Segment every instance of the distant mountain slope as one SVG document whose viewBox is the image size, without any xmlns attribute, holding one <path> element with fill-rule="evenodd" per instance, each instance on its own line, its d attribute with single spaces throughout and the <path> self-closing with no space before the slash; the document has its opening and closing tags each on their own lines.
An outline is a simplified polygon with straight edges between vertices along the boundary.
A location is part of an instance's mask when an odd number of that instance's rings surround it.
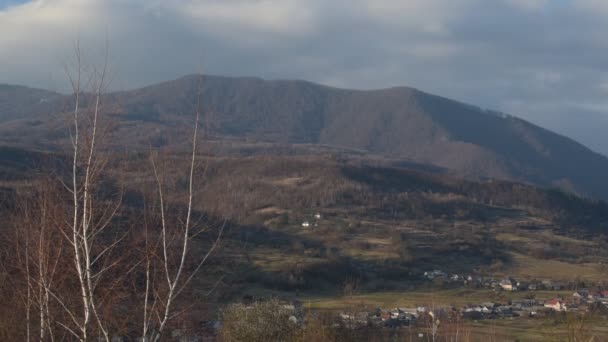
<svg viewBox="0 0 608 342">
<path fill-rule="evenodd" d="M 116 95 L 128 118 L 142 120 L 164 120 L 182 114 L 191 115 L 197 86 L 201 82 L 203 107 L 212 113 L 216 134 L 241 137 L 249 137 L 276 142 L 324 144 L 366 150 L 370 152 L 411 159 L 451 169 L 467 176 L 498 177 L 531 182 L 546 186 L 558 186 L 590 195 L 608 198 L 608 184 L 605 180 L 608 173 L 608 159 L 569 139 L 514 117 L 485 110 L 406 87 L 369 91 L 358 91 L 332 88 L 301 81 L 268 81 L 252 78 L 238 78 L 189 76 L 176 80 Z"/>
<path fill-rule="evenodd" d="M 110 101 L 117 104 L 120 109 L 114 113 L 124 125 L 120 136 L 132 146 L 142 143 L 144 147 L 166 127 L 191 119 L 199 86 L 202 91 L 202 104 L 214 134 L 218 136 L 244 138 L 269 142 L 322 144 L 359 150 L 436 165 L 466 176 L 502 178 L 530 182 L 544 186 L 557 186 L 594 197 L 608 198 L 608 159 L 569 139 L 514 117 L 489 111 L 405 87 L 368 91 L 337 89 L 302 81 L 266 81 L 255 78 L 234 78 L 194 75 L 135 90 L 110 94 Z M 10 131 L 17 132 L 19 125 L 12 122 Z M 158 139 L 161 144 L 167 139 Z"/>
<path fill-rule="evenodd" d="M 45 114 L 49 114 L 60 109 L 59 99 L 63 97 L 56 93 L 50 91 L 19 86 L 0 84 L 0 123 L 12 120 L 30 118 Z"/>
</svg>

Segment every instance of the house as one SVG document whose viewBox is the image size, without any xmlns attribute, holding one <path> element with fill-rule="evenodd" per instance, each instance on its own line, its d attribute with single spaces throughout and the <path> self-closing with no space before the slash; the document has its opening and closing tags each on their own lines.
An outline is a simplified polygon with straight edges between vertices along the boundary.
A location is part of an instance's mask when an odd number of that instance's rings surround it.
<svg viewBox="0 0 608 342">
<path fill-rule="evenodd" d="M 513 303 L 511 306 L 512 309 L 514 310 L 521 311 L 523 308 L 523 304 L 519 303 Z"/>
<path fill-rule="evenodd" d="M 504 290 L 509 291 L 513 291 L 514 289 L 512 281 L 508 279 L 503 279 L 505 280 L 500 281 L 499 286 Z"/>
<path fill-rule="evenodd" d="M 339 316 L 343 321 L 354 320 L 354 317 L 351 315 L 343 313 L 342 312 Z"/>
<path fill-rule="evenodd" d="M 470 306 L 465 308 L 464 311 L 465 313 L 472 312 L 477 312 L 481 313 L 482 311 L 482 307 L 478 305 L 470 305 Z"/>
<path fill-rule="evenodd" d="M 427 279 L 432 280 L 435 278 L 444 278 L 448 275 L 447 274 L 440 270 L 434 270 L 432 271 L 428 271 L 424 273 L 424 275 Z"/>
<path fill-rule="evenodd" d="M 537 286 L 536 284 L 532 284 L 532 283 L 528 285 L 528 290 L 532 291 L 536 291 L 538 287 Z"/>
<path fill-rule="evenodd" d="M 551 309 L 555 311 L 567 311 L 567 306 L 563 303 L 561 299 L 557 298 L 546 301 L 544 304 L 544 307 L 547 308 Z"/>
<path fill-rule="evenodd" d="M 579 302 L 588 299 L 590 296 L 589 291 L 585 289 L 581 289 L 573 293 L 573 296 L 574 300 L 579 301 Z"/>
<path fill-rule="evenodd" d="M 302 227 L 310 227 L 310 222 L 306 221 L 302 222 Z"/>
<path fill-rule="evenodd" d="M 537 301 L 534 299 L 520 299 L 522 300 L 518 300 L 512 301 L 513 306 L 514 305 L 519 304 L 523 307 L 531 307 L 537 304 Z"/>
<path fill-rule="evenodd" d="M 516 288 L 519 290 L 525 291 L 525 290 L 529 289 L 530 284 L 528 282 L 522 281 L 518 281 L 516 285 Z"/>
<path fill-rule="evenodd" d="M 481 311 L 486 314 L 489 313 L 493 312 L 496 305 L 495 303 L 487 302 L 481 304 Z"/>
<path fill-rule="evenodd" d="M 405 317 L 405 319 L 416 319 L 418 316 L 418 310 L 415 308 L 398 308 L 400 315 Z"/>
<path fill-rule="evenodd" d="M 315 219 L 321 219 L 322 217 L 323 216 L 319 213 L 317 213 L 314 215 Z"/>
<path fill-rule="evenodd" d="M 393 319 L 398 319 L 400 313 L 398 309 L 393 309 L 389 311 L 390 313 L 390 318 Z"/>
<path fill-rule="evenodd" d="M 499 318 L 500 317 L 506 318 L 509 317 L 513 317 L 514 315 L 514 308 L 510 306 L 500 306 L 496 308 L 496 312 Z"/>
<path fill-rule="evenodd" d="M 463 315 L 462 315 L 464 319 L 476 320 L 480 320 L 483 319 L 483 315 L 481 312 L 473 310 L 469 310 L 471 311 L 467 311 L 463 312 Z"/>
</svg>

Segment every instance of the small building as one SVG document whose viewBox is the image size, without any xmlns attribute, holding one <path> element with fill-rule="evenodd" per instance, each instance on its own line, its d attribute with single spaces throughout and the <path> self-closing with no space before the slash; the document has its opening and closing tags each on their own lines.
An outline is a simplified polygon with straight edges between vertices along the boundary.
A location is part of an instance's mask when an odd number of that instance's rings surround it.
<svg viewBox="0 0 608 342">
<path fill-rule="evenodd" d="M 518 281 L 516 284 L 516 289 L 519 290 L 523 291 L 528 290 L 528 289 L 530 285 L 528 282 L 522 281 Z"/>
<path fill-rule="evenodd" d="M 475 310 L 471 310 L 467 309 L 462 313 L 462 317 L 465 319 L 476 320 L 480 320 L 484 318 L 484 317 L 480 310 L 479 311 Z"/>
<path fill-rule="evenodd" d="M 415 319 L 418 317 L 419 313 L 417 309 L 415 308 L 398 308 L 400 315 L 405 317 L 407 319 Z"/>
<path fill-rule="evenodd" d="M 340 313 L 339 315 L 340 319 L 344 320 L 342 321 L 354 320 L 354 316 L 344 313 Z"/>
<path fill-rule="evenodd" d="M 424 275 L 427 279 L 432 280 L 436 278 L 446 278 L 447 276 L 448 275 L 444 272 L 440 270 L 435 270 L 431 271 L 428 271 L 424 273 Z"/>
<path fill-rule="evenodd" d="M 567 306 L 563 303 L 561 299 L 557 298 L 546 301 L 544 304 L 544 307 L 547 308 L 551 309 L 555 311 L 567 311 Z"/>
<path fill-rule="evenodd" d="M 391 309 L 389 312 L 390 314 L 390 318 L 393 319 L 398 319 L 400 314 L 399 310 L 396 307 L 395 309 Z"/>
<path fill-rule="evenodd" d="M 491 302 L 481 303 L 481 311 L 486 314 L 488 313 L 492 313 L 494 310 L 496 306 L 496 304 Z"/>
<path fill-rule="evenodd" d="M 315 219 L 321 219 L 322 217 L 323 216 L 319 213 L 316 213 L 314 216 Z"/>
<path fill-rule="evenodd" d="M 512 281 L 509 279 L 503 279 L 499 284 L 502 289 L 508 291 L 513 291 L 514 289 Z"/>
<path fill-rule="evenodd" d="M 302 222 L 302 227 L 310 227 L 310 222 L 306 221 Z"/>
<path fill-rule="evenodd" d="M 589 299 L 590 295 L 588 290 L 584 289 L 580 289 L 573 293 L 573 296 L 574 300 L 578 301 L 582 301 L 588 299 Z"/>
</svg>

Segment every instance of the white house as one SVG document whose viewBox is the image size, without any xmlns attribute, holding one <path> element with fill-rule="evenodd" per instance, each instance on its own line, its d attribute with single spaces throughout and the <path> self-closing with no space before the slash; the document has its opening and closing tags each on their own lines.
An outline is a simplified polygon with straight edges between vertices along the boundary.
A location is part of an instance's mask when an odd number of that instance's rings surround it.
<svg viewBox="0 0 608 342">
<path fill-rule="evenodd" d="M 499 284 L 502 289 L 508 291 L 513 291 L 514 287 L 513 288 L 513 283 L 508 279 L 503 279 Z"/>
<path fill-rule="evenodd" d="M 544 307 L 547 308 L 551 309 L 555 311 L 567 311 L 567 307 L 559 298 L 555 298 L 547 301 L 544 303 Z"/>
<path fill-rule="evenodd" d="M 302 222 L 302 227 L 310 227 L 310 222 L 306 221 Z"/>
<path fill-rule="evenodd" d="M 584 289 L 583 290 L 579 290 L 573 293 L 573 298 L 576 300 L 584 300 L 590 298 L 589 291 Z"/>
</svg>

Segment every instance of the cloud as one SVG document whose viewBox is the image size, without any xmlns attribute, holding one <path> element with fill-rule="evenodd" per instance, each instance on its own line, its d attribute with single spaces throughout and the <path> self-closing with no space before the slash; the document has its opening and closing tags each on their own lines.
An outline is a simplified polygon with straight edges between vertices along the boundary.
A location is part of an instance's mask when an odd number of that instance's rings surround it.
<svg viewBox="0 0 608 342">
<path fill-rule="evenodd" d="M 16 83 L 61 90 L 67 88 L 62 66 L 71 58 L 73 41 L 79 38 L 92 64 L 96 62 L 106 36 L 109 40 L 114 89 L 131 88 L 178 77 L 193 72 L 272 78 L 300 78 L 336 86 L 356 88 L 371 88 L 408 85 L 445 96 L 518 115 L 579 139 L 608 155 L 608 138 L 590 138 L 583 128 L 589 126 L 590 131 L 608 123 L 604 98 L 608 90 L 608 42 L 603 35 L 608 29 L 608 4 L 600 0 L 410 0 L 306 0 L 73 0 L 37 0 L 20 4 L 11 1 L 8 6 L 0 7 L 0 48 L 1 82 Z"/>
<path fill-rule="evenodd" d="M 549 0 L 505 0 L 507 4 L 509 4 L 519 9 L 527 11 L 537 11 L 547 7 Z"/>
</svg>

